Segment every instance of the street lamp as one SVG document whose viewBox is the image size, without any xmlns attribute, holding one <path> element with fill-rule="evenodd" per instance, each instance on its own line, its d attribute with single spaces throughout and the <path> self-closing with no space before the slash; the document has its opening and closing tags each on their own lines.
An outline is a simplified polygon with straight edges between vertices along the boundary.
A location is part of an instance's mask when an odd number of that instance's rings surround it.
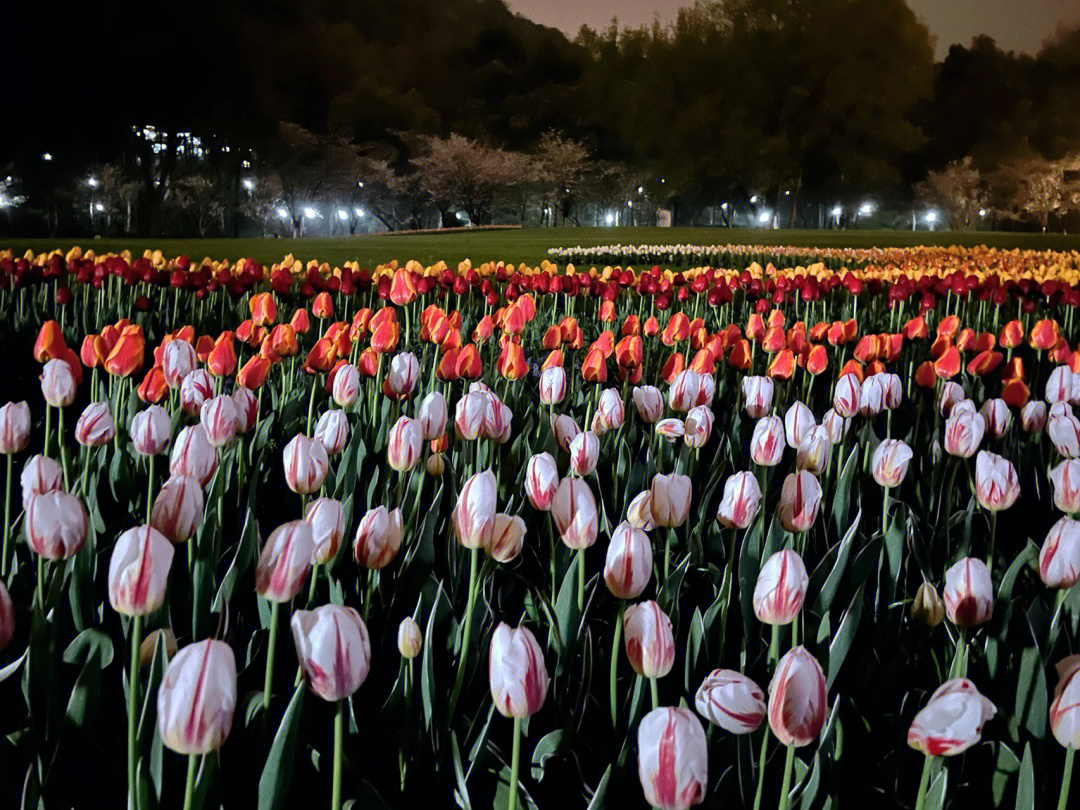
<svg viewBox="0 0 1080 810">
<path fill-rule="evenodd" d="M 354 210 L 355 215 L 359 218 L 363 218 L 367 215 L 363 208 L 357 206 Z"/>
<path fill-rule="evenodd" d="M 771 212 L 766 209 L 759 213 L 758 218 L 758 222 L 763 225 L 769 223 L 771 216 Z"/>
<path fill-rule="evenodd" d="M 245 178 L 242 182 L 243 188 L 249 192 L 249 193 L 253 191 L 255 184 L 254 180 L 250 178 Z"/>
<path fill-rule="evenodd" d="M 859 214 L 863 216 L 867 216 L 874 212 L 874 206 L 872 202 L 864 202 L 859 209 Z"/>
<path fill-rule="evenodd" d="M 319 212 L 315 208 L 311 206 L 307 206 L 304 210 L 304 217 L 308 219 L 313 219 L 319 216 Z"/>
<path fill-rule="evenodd" d="M 289 214 L 286 208 L 282 207 L 277 208 L 277 213 L 280 219 L 285 220 L 288 218 Z"/>
<path fill-rule="evenodd" d="M 50 152 L 45 152 L 41 155 L 41 159 L 46 162 L 50 162 L 54 159 Z"/>
<path fill-rule="evenodd" d="M 613 224 L 615 219 L 613 212 L 608 212 L 605 216 L 605 224 L 609 226 Z"/>
<path fill-rule="evenodd" d="M 90 188 L 95 189 L 99 186 L 99 182 L 96 177 L 90 176 L 87 181 Z"/>
<path fill-rule="evenodd" d="M 102 203 L 96 203 L 94 206 L 94 210 L 99 213 L 104 211 L 104 207 Z"/>
<path fill-rule="evenodd" d="M 929 230 L 934 231 L 934 225 L 938 218 L 937 212 L 933 211 L 930 211 L 925 214 L 924 219 L 929 226 Z"/>
</svg>

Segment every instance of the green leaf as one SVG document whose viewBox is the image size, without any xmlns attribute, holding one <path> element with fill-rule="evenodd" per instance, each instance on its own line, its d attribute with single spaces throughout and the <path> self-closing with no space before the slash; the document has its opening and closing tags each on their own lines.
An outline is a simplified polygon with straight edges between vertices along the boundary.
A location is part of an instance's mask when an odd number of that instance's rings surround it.
<svg viewBox="0 0 1080 810">
<path fill-rule="evenodd" d="M 258 810 L 275 810 L 286 806 L 289 786 L 298 741 L 301 711 L 305 692 L 305 684 L 300 684 L 296 688 L 273 740 L 259 783 L 258 794 Z"/>
<path fill-rule="evenodd" d="M 434 708 L 434 693 L 436 688 L 434 670 L 434 635 L 433 631 L 438 607 L 442 593 L 443 583 L 440 581 L 433 605 L 429 613 L 424 636 L 424 645 L 421 669 L 421 693 L 425 723 L 425 728 L 430 729 Z"/>
<path fill-rule="evenodd" d="M 839 588 L 859 525 L 861 521 L 861 508 L 841 540 L 838 548 L 836 561 L 817 593 L 812 612 L 822 616 L 828 611 Z M 820 565 L 812 579 L 817 579 L 819 570 L 823 570 Z M 815 590 L 813 580 L 810 586 L 811 592 Z"/>
<path fill-rule="evenodd" d="M 461 759 L 458 741 L 456 732 L 451 731 L 451 744 L 456 784 L 455 798 L 456 798 L 459 806 L 464 810 L 471 810 L 471 801 L 468 791 L 466 779 Z"/>
<path fill-rule="evenodd" d="M 851 481 L 854 474 L 861 445 L 856 444 L 852 449 L 844 465 L 835 486 L 832 513 L 838 535 L 842 532 L 847 521 L 851 489 Z"/>
<path fill-rule="evenodd" d="M 544 778 L 544 768 L 546 761 L 558 751 L 574 735 L 571 729 L 558 729 L 547 734 L 539 740 L 533 750 L 532 759 L 532 769 L 533 779 L 539 782 Z"/>
<path fill-rule="evenodd" d="M 1029 647 L 1023 650 L 1017 681 L 1014 714 L 1014 720 L 1029 731 L 1035 738 L 1040 739 L 1044 736 L 1048 709 L 1047 702 L 1047 685 L 1044 668 L 1037 648 Z"/>
<path fill-rule="evenodd" d="M 1035 785 L 1034 768 L 1030 743 L 1026 743 L 1018 781 L 1016 804 L 1015 805 L 1016 810 L 1035 810 Z"/>
<path fill-rule="evenodd" d="M 838 673 L 853 643 L 858 627 L 863 607 L 863 586 L 860 586 L 842 618 L 839 626 L 829 648 L 827 687 L 831 688 Z"/>
<path fill-rule="evenodd" d="M 586 810 L 603 810 L 606 805 L 606 795 L 611 774 L 612 766 L 609 764 L 595 790 L 588 806 Z"/>
</svg>

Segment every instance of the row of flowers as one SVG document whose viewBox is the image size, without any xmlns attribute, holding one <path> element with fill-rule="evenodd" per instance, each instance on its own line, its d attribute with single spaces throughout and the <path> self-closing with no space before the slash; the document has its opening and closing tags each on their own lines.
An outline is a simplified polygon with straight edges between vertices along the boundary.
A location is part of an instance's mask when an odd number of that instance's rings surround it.
<svg viewBox="0 0 1080 810">
<path fill-rule="evenodd" d="M 976 746 L 1004 700 L 1024 692 L 1006 724 L 1037 740 L 1046 724 L 1067 752 L 1064 768 L 1044 754 L 1037 771 L 1066 806 L 1073 753 L 1080 744 L 1080 659 L 1064 658 L 1054 700 L 1028 701 L 1058 649 L 1074 640 L 1075 586 L 1080 576 L 1080 498 L 1080 357 L 1069 342 L 1070 328 L 1036 309 L 1003 323 L 969 291 L 905 316 L 872 296 L 854 318 L 835 311 L 730 300 L 719 313 L 639 311 L 640 301 L 616 296 L 585 307 L 522 292 L 498 309 L 468 287 L 450 309 L 416 295 L 370 308 L 324 289 L 308 307 L 274 291 L 243 295 L 211 335 L 217 311 L 164 331 L 134 314 L 81 335 L 71 324 L 100 322 L 101 311 L 43 323 L 32 351 L 41 368 L 41 400 L 0 408 L 9 505 L 19 455 L 23 509 L 6 512 L 0 574 L 0 641 L 24 652 L 1 670 L 0 685 L 22 669 L 21 735 L 12 756 L 63 756 L 64 740 L 43 721 L 40 672 L 64 660 L 99 675 L 101 693 L 126 698 L 126 791 L 166 806 L 177 791 L 155 745 L 188 756 L 186 802 L 216 790 L 227 806 L 254 785 L 287 806 L 298 734 L 318 757 L 333 808 L 373 783 L 408 797 L 431 795 L 430 774 L 468 800 L 515 807 L 523 795 L 566 796 L 541 763 L 558 752 L 578 760 L 587 785 L 617 796 L 633 749 L 643 798 L 657 808 L 685 808 L 749 784 L 743 803 L 812 804 L 818 791 L 847 799 L 839 737 L 903 717 L 909 744 L 927 756 L 909 791 L 919 807 L 950 790 L 980 801 L 991 793 L 988 755 L 972 762 L 986 778 L 952 786 L 944 759 Z M 300 729 L 304 687 L 328 703 L 329 734 Z M 125 678 L 104 678 L 103 646 L 123 637 L 133 652 Z M 907 691 L 937 687 L 927 700 L 866 686 L 864 672 L 880 666 Z M 259 750 L 255 775 L 215 767 L 217 751 Z M 278 656 L 280 621 L 291 627 L 301 678 L 287 701 L 294 665 Z M 31 766 L 24 791 L 55 796 L 62 788 Z M 876 753 L 891 762 L 896 740 L 875 731 Z M 1014 626 L 1012 607 L 1053 620 Z M 524 734 L 535 751 L 531 774 L 520 769 Z M 749 757 L 737 738 L 758 734 L 761 753 Z M 373 747 L 365 738 L 389 726 L 403 731 Z M 392 289 L 416 282 L 401 268 L 388 278 Z M 493 728 L 488 708 L 513 720 L 512 729 Z M 89 680 L 72 675 L 70 703 Z M 817 754 L 804 762 L 797 749 L 817 744 Z M 733 736 L 706 734 L 701 718 Z"/>
</svg>

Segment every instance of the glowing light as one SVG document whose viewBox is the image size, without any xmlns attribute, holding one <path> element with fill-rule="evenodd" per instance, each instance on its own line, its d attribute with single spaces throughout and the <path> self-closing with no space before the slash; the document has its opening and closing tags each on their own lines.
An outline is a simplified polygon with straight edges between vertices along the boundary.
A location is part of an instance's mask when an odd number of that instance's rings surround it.
<svg viewBox="0 0 1080 810">
<path fill-rule="evenodd" d="M 288 219 L 289 213 L 285 207 L 281 207 L 277 209 L 278 216 L 283 220 Z"/>
<path fill-rule="evenodd" d="M 104 207 L 102 203 L 96 203 L 94 207 L 96 212 L 102 212 L 104 211 Z"/>
<path fill-rule="evenodd" d="M 859 215 L 866 216 L 874 212 L 874 207 L 873 203 L 869 202 L 864 202 L 859 209 Z"/>
<path fill-rule="evenodd" d="M 318 210 L 313 207 L 309 206 L 304 208 L 304 217 L 308 219 L 312 219 L 316 218 L 320 216 Z"/>
<path fill-rule="evenodd" d="M 761 224 L 765 224 L 769 222 L 771 218 L 771 213 L 767 210 L 763 210 L 758 216 L 758 222 Z"/>
<path fill-rule="evenodd" d="M 832 209 L 832 216 L 839 218 L 842 214 L 843 211 L 842 206 L 838 205 Z"/>
<path fill-rule="evenodd" d="M 988 212 L 987 209 L 983 208 L 979 210 L 979 217 L 983 217 L 987 216 Z"/>
<path fill-rule="evenodd" d="M 605 223 L 609 226 L 613 224 L 615 220 L 615 216 L 612 212 L 608 212 L 605 216 Z"/>
<path fill-rule="evenodd" d="M 41 155 L 41 158 L 43 161 L 50 162 L 54 159 L 50 152 L 46 152 Z"/>
<path fill-rule="evenodd" d="M 363 181 L 358 181 L 357 185 L 358 185 L 359 188 L 364 188 L 364 184 Z"/>
<path fill-rule="evenodd" d="M 92 188 L 98 188 L 99 182 L 96 177 L 90 176 L 87 181 L 88 185 Z"/>
<path fill-rule="evenodd" d="M 644 187 L 639 185 L 637 188 L 637 192 L 638 194 L 642 194 L 644 191 Z"/>
<path fill-rule="evenodd" d="M 363 218 L 367 215 L 363 208 L 357 206 L 354 210 L 355 215 L 359 218 Z"/>
<path fill-rule="evenodd" d="M 242 182 L 243 187 L 250 192 L 254 190 L 255 184 L 254 180 L 250 178 L 245 178 Z"/>
<path fill-rule="evenodd" d="M 751 204 L 755 204 L 758 200 L 758 196 L 757 195 L 753 195 L 750 199 Z"/>
<path fill-rule="evenodd" d="M 344 209 L 339 209 L 337 212 L 338 219 L 342 221 L 348 221 L 349 217 L 348 211 Z"/>
<path fill-rule="evenodd" d="M 924 220 L 929 224 L 933 224 L 937 221 L 938 217 L 938 213 L 934 211 L 930 211 L 925 214 Z"/>
<path fill-rule="evenodd" d="M 725 202 L 722 202 L 721 206 L 720 206 L 722 210 L 727 211 L 728 209 L 728 204 L 725 200 Z"/>
</svg>

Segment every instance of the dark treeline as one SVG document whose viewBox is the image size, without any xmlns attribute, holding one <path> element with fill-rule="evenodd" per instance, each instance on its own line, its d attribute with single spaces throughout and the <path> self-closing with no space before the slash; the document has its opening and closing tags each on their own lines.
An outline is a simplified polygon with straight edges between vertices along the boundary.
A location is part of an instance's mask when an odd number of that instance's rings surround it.
<svg viewBox="0 0 1080 810">
<path fill-rule="evenodd" d="M 197 0 L 183 4 L 65 3 L 10 4 L 2 17 L 10 39 L 4 88 L 0 228 L 21 233 L 129 233 L 354 232 L 372 227 L 409 228 L 498 221 L 549 224 L 650 223 L 658 208 L 670 209 L 677 224 L 732 224 L 733 218 L 779 226 L 812 227 L 850 225 L 867 199 L 877 224 L 902 227 L 931 205 L 954 227 L 973 227 L 989 214 L 999 226 L 1064 228 L 1080 217 L 1080 30 L 1058 32 L 1036 56 L 1003 52 L 983 37 L 935 62 L 931 35 L 902 0 L 727 0 L 695 3 L 669 26 L 581 31 L 574 39 L 511 13 L 501 0 L 303 0 Z"/>
</svg>

